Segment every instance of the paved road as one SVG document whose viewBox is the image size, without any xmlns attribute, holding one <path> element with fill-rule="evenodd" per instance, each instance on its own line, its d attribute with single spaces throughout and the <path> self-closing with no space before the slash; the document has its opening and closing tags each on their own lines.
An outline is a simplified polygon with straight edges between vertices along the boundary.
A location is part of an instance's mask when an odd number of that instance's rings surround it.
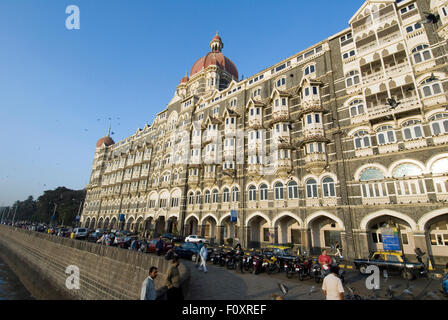
<svg viewBox="0 0 448 320">
<path fill-rule="evenodd" d="M 186 299 L 191 300 L 269 300 L 271 294 L 281 294 L 277 284 L 280 282 L 286 284 L 289 289 L 289 292 L 285 299 L 290 300 L 323 300 L 324 296 L 321 290 L 321 283 L 317 284 L 312 280 L 306 280 L 301 282 L 297 279 L 287 279 L 284 273 L 272 275 L 263 274 L 255 275 L 246 273 L 244 274 L 220 267 L 209 265 L 207 274 L 196 269 L 194 263 L 184 260 L 181 262 L 188 266 L 191 272 L 190 289 Z M 417 296 L 424 292 L 438 292 L 440 288 L 440 280 L 419 279 L 409 283 L 398 276 L 394 276 L 386 281 L 382 278 L 381 285 L 380 297 L 384 299 L 388 286 L 392 285 L 397 295 L 410 286 L 413 294 Z M 346 284 L 354 289 L 356 294 L 366 297 L 371 293 L 365 286 L 365 277 L 354 271 L 347 271 L 346 278 Z M 426 300 L 433 300 L 433 296 L 422 297 L 423 295 L 419 299 Z M 403 295 L 403 299 L 411 299 L 410 296 Z"/>
</svg>

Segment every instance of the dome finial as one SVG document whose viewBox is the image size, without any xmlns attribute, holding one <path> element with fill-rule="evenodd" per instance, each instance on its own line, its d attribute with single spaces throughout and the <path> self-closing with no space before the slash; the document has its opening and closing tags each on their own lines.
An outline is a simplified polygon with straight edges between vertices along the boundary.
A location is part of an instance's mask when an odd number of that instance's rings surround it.
<svg viewBox="0 0 448 320">
<path fill-rule="evenodd" d="M 218 30 L 210 43 L 210 47 L 212 52 L 221 52 L 222 48 L 223 50 L 224 45 L 221 38 L 218 33 Z"/>
</svg>

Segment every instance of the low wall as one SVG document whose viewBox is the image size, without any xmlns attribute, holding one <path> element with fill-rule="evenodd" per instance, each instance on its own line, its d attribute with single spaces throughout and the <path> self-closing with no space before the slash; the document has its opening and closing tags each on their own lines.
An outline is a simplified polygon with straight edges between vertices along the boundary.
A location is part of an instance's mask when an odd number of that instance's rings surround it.
<svg viewBox="0 0 448 320">
<path fill-rule="evenodd" d="M 164 287 L 165 273 L 171 262 L 157 256 L 98 244 L 58 237 L 26 230 L 0 225 L 0 254 L 4 260 L 18 276 L 28 290 L 38 299 L 65 299 L 110 300 L 116 299 L 125 300 L 139 300 L 142 281 L 147 277 L 149 268 L 153 266 L 158 267 L 158 277 L 154 280 L 158 296 L 162 298 L 167 289 Z M 80 289 L 68 290 L 65 284 L 70 274 L 66 274 L 66 268 L 71 265 L 78 266 L 80 273 Z M 187 293 L 189 285 L 190 270 L 181 263 L 179 267 L 184 295 Z"/>
</svg>

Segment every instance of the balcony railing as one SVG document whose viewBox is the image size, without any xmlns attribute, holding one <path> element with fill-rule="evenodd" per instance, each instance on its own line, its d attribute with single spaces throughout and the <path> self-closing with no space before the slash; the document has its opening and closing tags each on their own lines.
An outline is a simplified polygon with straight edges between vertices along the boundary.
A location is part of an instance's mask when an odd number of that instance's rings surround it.
<svg viewBox="0 0 448 320">
<path fill-rule="evenodd" d="M 413 98 L 408 98 L 398 101 L 401 102 L 395 109 L 391 109 L 391 106 L 387 105 L 380 105 L 369 108 L 369 118 L 372 119 L 383 117 L 402 112 L 412 110 L 417 108 L 421 108 L 421 103 L 420 103 L 418 98 L 416 97 L 411 97 Z"/>
</svg>

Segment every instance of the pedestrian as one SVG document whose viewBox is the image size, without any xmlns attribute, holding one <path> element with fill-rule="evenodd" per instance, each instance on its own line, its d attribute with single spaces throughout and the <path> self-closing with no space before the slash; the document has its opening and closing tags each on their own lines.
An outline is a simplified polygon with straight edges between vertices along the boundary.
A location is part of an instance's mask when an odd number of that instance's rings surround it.
<svg viewBox="0 0 448 320">
<path fill-rule="evenodd" d="M 156 300 L 156 296 L 154 280 L 156 278 L 158 271 L 157 267 L 154 266 L 149 269 L 149 274 L 147 278 L 143 281 L 141 291 L 141 296 L 140 300 Z"/>
<path fill-rule="evenodd" d="M 206 264 L 208 255 L 207 244 L 204 244 L 200 251 L 200 255 L 201 261 L 199 268 L 200 271 L 203 267 L 204 273 L 207 273 L 207 269 Z"/>
<path fill-rule="evenodd" d="M 156 252 L 159 257 L 162 253 L 163 248 L 163 244 L 162 237 L 159 237 L 159 239 L 156 245 Z"/>
<path fill-rule="evenodd" d="M 344 290 L 343 285 L 341 280 L 338 276 L 339 272 L 339 268 L 337 265 L 333 265 L 331 266 L 330 267 L 330 274 L 325 277 L 323 283 L 322 289 L 325 296 L 326 296 L 326 300 L 344 300 Z"/>
<path fill-rule="evenodd" d="M 328 270 L 328 267 L 332 264 L 332 260 L 330 256 L 327 255 L 327 250 L 325 249 L 323 249 L 321 254 L 318 259 L 319 264 L 326 270 Z"/>
<path fill-rule="evenodd" d="M 196 267 L 198 267 L 199 269 L 200 261 L 200 252 L 203 246 L 203 242 L 201 241 L 199 241 L 199 243 L 197 247 L 196 262 L 195 260 Z"/>
<path fill-rule="evenodd" d="M 173 257 L 172 263 L 170 267 L 167 272 L 166 281 L 166 285 L 168 289 L 167 292 L 167 300 L 184 300 L 182 290 L 180 284 L 180 273 L 178 267 L 179 265 L 179 261 L 177 256 Z"/>
</svg>

